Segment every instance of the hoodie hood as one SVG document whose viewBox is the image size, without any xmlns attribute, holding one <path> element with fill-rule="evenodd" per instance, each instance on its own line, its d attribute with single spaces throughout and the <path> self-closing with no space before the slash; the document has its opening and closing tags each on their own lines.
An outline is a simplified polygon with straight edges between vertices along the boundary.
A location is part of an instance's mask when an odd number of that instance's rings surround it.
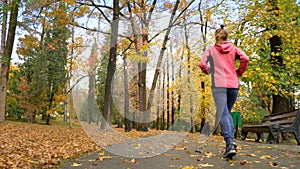
<svg viewBox="0 0 300 169">
<path fill-rule="evenodd" d="M 217 49 L 220 53 L 225 54 L 229 53 L 232 49 L 233 47 L 232 43 L 230 42 L 225 41 L 225 42 L 220 43 L 222 44 L 216 44 L 214 45 L 215 49 Z"/>
</svg>

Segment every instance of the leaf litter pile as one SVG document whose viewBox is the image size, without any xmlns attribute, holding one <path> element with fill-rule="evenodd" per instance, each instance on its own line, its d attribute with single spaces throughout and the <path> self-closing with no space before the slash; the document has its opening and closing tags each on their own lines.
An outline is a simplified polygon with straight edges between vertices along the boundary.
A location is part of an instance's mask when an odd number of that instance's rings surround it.
<svg viewBox="0 0 300 169">
<path fill-rule="evenodd" d="M 0 123 L 0 168 L 47 168 L 56 167 L 61 164 L 62 160 L 77 157 L 86 153 L 97 151 L 103 149 L 95 143 L 86 133 L 82 128 L 78 127 L 70 128 L 66 126 L 50 126 L 38 124 L 20 123 L 8 122 L 4 124 Z M 118 129 L 118 132 L 123 132 L 126 136 L 126 134 L 131 137 L 141 137 L 145 136 L 145 132 L 135 132 L 125 133 L 122 129 Z M 103 142 L 112 142 L 109 140 L 103 140 Z M 146 134 L 156 134 L 150 132 Z M 120 142 L 126 140 L 119 140 Z"/>
<path fill-rule="evenodd" d="M 29 168 L 36 167 L 40 168 L 45 167 L 53 167 L 58 165 L 62 159 L 67 159 L 88 152 L 98 150 L 99 148 L 96 144 L 85 135 L 84 131 L 80 128 L 75 128 L 71 129 L 67 127 L 57 126 L 50 126 L 33 124 L 4 123 L 6 124 L 0 124 L 0 168 Z"/>
</svg>

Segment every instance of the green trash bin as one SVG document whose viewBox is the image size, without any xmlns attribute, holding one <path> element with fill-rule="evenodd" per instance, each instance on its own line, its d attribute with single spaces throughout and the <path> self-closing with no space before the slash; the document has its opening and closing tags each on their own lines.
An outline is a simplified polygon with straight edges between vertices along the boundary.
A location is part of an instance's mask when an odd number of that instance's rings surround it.
<svg viewBox="0 0 300 169">
<path fill-rule="evenodd" d="M 243 125 L 242 124 L 241 116 L 240 112 L 231 112 L 231 118 L 232 116 L 234 126 L 236 130 L 235 133 L 235 140 L 237 138 L 238 128 L 238 127 Z"/>
<path fill-rule="evenodd" d="M 231 114 L 233 121 L 235 127 L 242 126 L 242 123 L 241 116 L 240 112 L 231 112 Z"/>
</svg>

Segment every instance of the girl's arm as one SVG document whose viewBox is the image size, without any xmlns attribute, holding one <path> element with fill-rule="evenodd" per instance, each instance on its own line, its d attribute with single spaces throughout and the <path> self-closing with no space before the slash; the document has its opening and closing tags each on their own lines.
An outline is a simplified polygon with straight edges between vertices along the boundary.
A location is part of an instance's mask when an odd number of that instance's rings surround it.
<svg viewBox="0 0 300 169">
<path fill-rule="evenodd" d="M 209 53 L 209 49 L 207 49 L 202 57 L 201 62 L 200 60 L 199 66 L 201 69 L 205 74 L 209 74 L 210 72 L 210 67 L 207 66 Z"/>
<path fill-rule="evenodd" d="M 239 58 L 238 59 L 240 60 L 240 64 L 237 70 L 236 71 L 237 75 L 240 76 L 244 73 L 247 67 L 249 61 L 249 57 L 242 51 L 240 49 L 236 48 L 236 53 Z"/>
</svg>

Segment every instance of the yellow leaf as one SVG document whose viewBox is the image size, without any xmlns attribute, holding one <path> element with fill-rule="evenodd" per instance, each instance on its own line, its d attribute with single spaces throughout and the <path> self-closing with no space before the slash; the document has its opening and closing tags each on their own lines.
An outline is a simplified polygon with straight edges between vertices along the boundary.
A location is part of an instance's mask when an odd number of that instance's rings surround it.
<svg viewBox="0 0 300 169">
<path fill-rule="evenodd" d="M 68 156 L 64 156 L 63 159 L 69 159 L 71 157 L 67 155 Z"/>
<path fill-rule="evenodd" d="M 205 155 L 207 158 L 214 156 L 216 155 L 210 152 L 206 152 Z"/>
<path fill-rule="evenodd" d="M 246 154 L 246 156 L 253 157 L 257 156 L 254 154 Z"/>
<path fill-rule="evenodd" d="M 103 151 L 99 153 L 99 156 L 104 156 L 105 155 L 105 151 Z"/>
<path fill-rule="evenodd" d="M 265 156 L 261 156 L 260 159 L 271 159 L 273 158 L 269 155 L 263 155 Z"/>
<path fill-rule="evenodd" d="M 199 164 L 200 167 L 214 167 L 214 165 L 206 163 L 207 164 Z"/>
<path fill-rule="evenodd" d="M 271 52 L 271 56 L 275 56 L 275 53 L 273 52 Z"/>
<path fill-rule="evenodd" d="M 70 166 L 78 167 L 82 165 L 83 164 L 74 163 Z"/>
</svg>

